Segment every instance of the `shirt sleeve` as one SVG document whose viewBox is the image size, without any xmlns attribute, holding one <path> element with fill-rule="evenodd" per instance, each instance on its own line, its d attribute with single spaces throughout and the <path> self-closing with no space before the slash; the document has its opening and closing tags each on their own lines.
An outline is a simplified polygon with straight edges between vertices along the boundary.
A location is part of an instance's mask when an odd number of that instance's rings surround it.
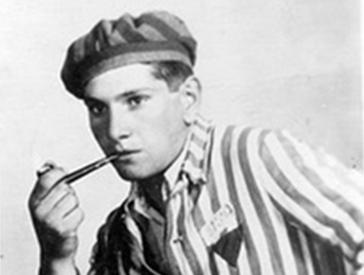
<svg viewBox="0 0 364 275">
<path fill-rule="evenodd" d="M 346 168 L 334 158 L 320 150 L 313 150 L 284 131 L 280 132 L 264 131 L 260 134 L 259 155 L 263 164 L 265 176 L 267 180 L 262 183 L 276 206 L 296 223 L 341 249 L 344 254 L 358 269 L 364 267 L 364 176 L 357 171 Z"/>
</svg>

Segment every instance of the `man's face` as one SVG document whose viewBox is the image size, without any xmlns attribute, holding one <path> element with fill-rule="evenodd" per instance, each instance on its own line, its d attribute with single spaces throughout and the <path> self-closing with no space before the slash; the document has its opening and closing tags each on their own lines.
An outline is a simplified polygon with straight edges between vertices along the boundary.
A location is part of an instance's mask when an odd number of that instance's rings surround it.
<svg viewBox="0 0 364 275">
<path fill-rule="evenodd" d="M 188 128 L 183 121 L 185 111 L 181 92 L 171 92 L 165 81 L 157 79 L 151 74 L 152 70 L 150 65 L 134 64 L 108 71 L 92 79 L 85 88 L 85 102 L 88 108 L 91 128 L 96 139 L 106 155 L 118 152 L 122 153 L 121 157 L 112 163 L 122 178 L 130 180 L 147 178 L 165 170 L 176 158 L 181 151 L 188 132 Z"/>
</svg>

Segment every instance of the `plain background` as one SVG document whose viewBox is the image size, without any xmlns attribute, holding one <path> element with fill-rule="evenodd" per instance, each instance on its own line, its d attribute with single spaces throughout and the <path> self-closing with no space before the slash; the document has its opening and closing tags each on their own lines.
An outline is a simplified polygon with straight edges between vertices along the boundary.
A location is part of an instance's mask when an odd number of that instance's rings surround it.
<svg viewBox="0 0 364 275">
<path fill-rule="evenodd" d="M 27 208 L 27 200 L 35 179 L 35 171 L 46 159 L 51 159 L 71 170 L 100 157 L 100 152 L 89 131 L 86 112 L 82 104 L 66 93 L 59 78 L 59 73 L 66 49 L 73 40 L 86 32 L 102 18 L 116 18 L 126 11 L 136 15 L 143 11 L 153 9 L 167 9 L 183 18 L 199 42 L 197 74 L 203 83 L 204 93 L 204 113 L 220 122 L 235 122 L 272 128 L 286 128 L 301 138 L 332 153 L 350 167 L 358 169 L 362 168 L 363 130 L 360 61 L 360 1 L 324 0 L 227 0 L 153 1 L 39 0 L 1 0 L 0 11 L 0 140 L 2 148 L 0 157 L 1 219 L 1 274 L 35 274 L 38 267 L 38 249 Z M 77 260 L 83 274 L 87 270 L 91 247 L 98 227 L 111 209 L 119 205 L 129 190 L 129 185 L 119 180 L 113 170 L 108 167 L 78 182 L 75 187 L 86 213 L 86 219 L 80 230 L 81 241 Z"/>
</svg>

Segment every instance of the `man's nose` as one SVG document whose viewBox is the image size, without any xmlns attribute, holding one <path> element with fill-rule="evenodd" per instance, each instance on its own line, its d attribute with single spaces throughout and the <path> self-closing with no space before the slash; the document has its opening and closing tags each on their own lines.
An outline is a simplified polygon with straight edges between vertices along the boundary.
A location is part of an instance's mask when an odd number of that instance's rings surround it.
<svg viewBox="0 0 364 275">
<path fill-rule="evenodd" d="M 127 138 L 131 135 L 131 122 L 130 115 L 125 112 L 126 111 L 118 110 L 113 110 L 110 112 L 108 132 L 111 139 L 115 140 L 119 140 Z"/>
</svg>

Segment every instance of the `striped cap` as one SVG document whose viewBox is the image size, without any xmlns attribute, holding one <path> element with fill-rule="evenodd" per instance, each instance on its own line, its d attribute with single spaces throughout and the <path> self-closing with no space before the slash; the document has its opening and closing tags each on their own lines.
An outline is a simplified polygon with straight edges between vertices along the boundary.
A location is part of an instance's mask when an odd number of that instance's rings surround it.
<svg viewBox="0 0 364 275">
<path fill-rule="evenodd" d="M 134 18 L 129 14 L 125 14 L 116 20 L 102 20 L 88 33 L 77 40 L 69 47 L 64 65 L 61 72 L 61 77 L 67 90 L 79 98 L 83 98 L 83 88 L 88 81 L 94 77 L 109 70 L 133 63 L 160 61 L 180 61 L 191 67 L 195 64 L 196 41 L 190 33 L 183 21 L 177 17 L 165 11 L 156 11 L 142 14 L 139 18 Z"/>
</svg>

